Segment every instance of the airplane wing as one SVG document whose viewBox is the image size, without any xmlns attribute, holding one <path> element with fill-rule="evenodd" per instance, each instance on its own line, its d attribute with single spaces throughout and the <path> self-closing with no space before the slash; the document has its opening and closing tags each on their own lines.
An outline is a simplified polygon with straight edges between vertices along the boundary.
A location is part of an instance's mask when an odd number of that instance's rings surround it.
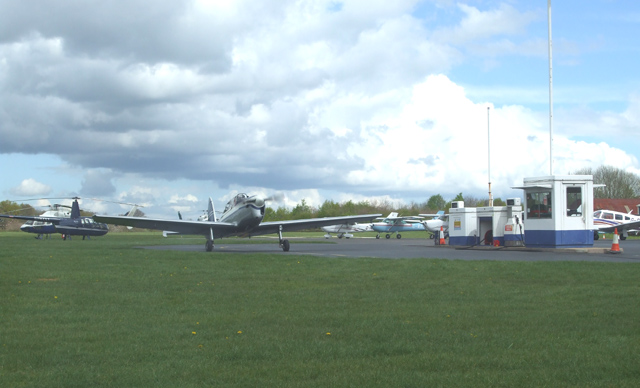
<svg viewBox="0 0 640 388">
<path fill-rule="evenodd" d="M 29 220 L 42 222 L 54 224 L 59 224 L 60 222 L 60 218 L 41 217 L 39 216 L 28 216 L 6 215 L 0 215 L 0 217 L 5 218 L 24 220 Z"/>
<path fill-rule="evenodd" d="M 176 232 L 180 234 L 198 235 L 209 236 L 211 228 L 216 237 L 220 238 L 225 236 L 234 235 L 237 230 L 237 226 L 231 223 L 175 220 L 144 218 L 123 216 L 99 216 L 97 215 L 92 218 L 98 222 L 139 228 L 160 230 Z"/>
<path fill-rule="evenodd" d="M 382 214 L 370 214 L 368 215 L 333 217 L 306 219 L 282 221 L 263 222 L 248 233 L 251 236 L 267 234 L 278 233 L 281 226 L 283 232 L 294 231 L 318 227 L 340 224 L 369 221 L 381 215 Z"/>
<path fill-rule="evenodd" d="M 640 221 L 633 221 L 631 222 L 614 225 L 594 225 L 594 226 L 597 231 L 606 232 L 613 232 L 616 228 L 620 234 L 621 232 L 625 230 L 636 229 L 640 227 Z"/>
<path fill-rule="evenodd" d="M 402 224 L 403 221 L 409 223 L 416 223 L 421 221 L 423 217 L 417 216 L 390 216 L 388 217 L 379 217 L 376 219 L 382 219 L 386 221 L 390 221 L 395 225 Z"/>
<path fill-rule="evenodd" d="M 141 218 L 122 216 L 92 216 L 95 221 L 111 224 L 141 228 L 177 232 L 181 234 L 201 235 L 209 236 L 211 228 L 213 230 L 213 234 L 218 238 L 230 236 L 252 236 L 277 233 L 282 226 L 282 231 L 293 231 L 342 223 L 368 221 L 380 215 L 381 214 L 372 214 L 372 215 L 332 217 L 283 221 L 265 222 L 248 231 L 238 230 L 237 225 L 232 223 L 197 221 L 176 220 Z"/>
<path fill-rule="evenodd" d="M 419 216 L 426 217 L 444 218 L 448 218 L 449 216 L 449 214 L 445 214 L 444 212 L 437 212 L 439 213 L 425 214 L 419 214 Z"/>
</svg>

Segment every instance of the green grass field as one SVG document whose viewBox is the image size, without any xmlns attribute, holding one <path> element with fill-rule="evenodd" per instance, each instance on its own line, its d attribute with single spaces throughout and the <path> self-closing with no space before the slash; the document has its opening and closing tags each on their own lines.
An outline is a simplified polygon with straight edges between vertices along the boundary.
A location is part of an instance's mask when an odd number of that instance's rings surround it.
<svg viewBox="0 0 640 388">
<path fill-rule="evenodd" d="M 328 258 L 290 254 L 237 254 L 141 250 L 136 245 L 175 244 L 179 238 L 164 239 L 157 233 L 114 233 L 88 241 L 37 240 L 23 232 L 0 232 L 0 387 L 171 387 L 258 386 L 303 387 L 352 386 L 375 387 L 480 386 L 491 387 L 635 387 L 640 385 L 640 265 L 632 264 L 577 262 L 474 262 L 425 259 L 400 260 Z M 203 239 L 183 239 L 182 243 L 203 244 Z"/>
</svg>

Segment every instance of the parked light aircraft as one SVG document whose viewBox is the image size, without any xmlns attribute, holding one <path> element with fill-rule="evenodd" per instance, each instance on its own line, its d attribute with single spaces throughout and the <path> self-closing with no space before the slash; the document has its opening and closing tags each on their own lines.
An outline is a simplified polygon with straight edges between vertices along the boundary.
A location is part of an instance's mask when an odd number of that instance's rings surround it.
<svg viewBox="0 0 640 388">
<path fill-rule="evenodd" d="M 290 250 L 290 242 L 282 237 L 282 233 L 285 232 L 343 223 L 368 221 L 381 215 L 374 214 L 354 216 L 334 217 L 282 221 L 262 222 L 265 212 L 266 202 L 277 199 L 273 197 L 248 196 L 247 194 L 242 193 L 237 195 L 228 202 L 220 218 L 216 220 L 214 211 L 213 220 L 199 221 L 156 219 L 119 216 L 94 216 L 94 220 L 111 224 L 124 225 L 141 228 L 161 230 L 168 230 L 183 234 L 203 235 L 207 239 L 205 246 L 206 251 L 212 251 L 214 247 L 214 239 L 231 236 L 247 237 L 268 234 L 277 233 L 279 238 L 279 245 L 285 252 Z M 210 204 L 213 210 L 211 198 L 209 198 Z"/>
<path fill-rule="evenodd" d="M 353 237 L 353 233 L 359 232 L 372 231 L 372 223 L 367 223 L 363 224 L 361 223 L 357 223 L 349 224 L 344 224 L 325 226 L 320 229 L 327 233 L 323 236 L 327 239 L 331 238 L 331 233 L 336 233 L 338 238 L 349 238 Z"/>
<path fill-rule="evenodd" d="M 380 239 L 380 233 L 386 233 L 386 239 L 390 239 L 392 234 L 396 233 L 396 238 L 401 239 L 402 235 L 398 232 L 417 231 L 426 231 L 425 226 L 419 221 L 423 218 L 419 216 L 398 216 L 398 213 L 392 212 L 386 217 L 377 217 L 383 222 L 376 222 L 372 223 L 372 229 L 377 232 L 376 238 Z"/>
<path fill-rule="evenodd" d="M 67 217 L 66 214 L 51 216 L 28 216 L 6 215 L 0 215 L 0 217 L 18 219 L 28 221 L 20 229 L 30 233 L 58 233 L 62 234 L 65 240 L 69 237 L 76 235 L 86 237 L 105 235 L 108 231 L 107 224 L 95 222 L 91 217 L 85 216 L 81 216 L 78 201 L 79 198 L 75 197 L 71 207 L 71 212 Z M 51 227 L 45 225 L 50 223 Z M 31 225 L 28 224 L 31 220 Z"/>
<path fill-rule="evenodd" d="M 426 230 L 432 233 L 430 238 L 434 238 L 434 233 L 441 231 L 441 227 L 445 235 L 444 237 L 448 239 L 448 216 L 442 210 L 434 214 L 419 214 L 419 216 L 424 217 L 433 217 L 429 220 L 422 221 L 422 224 L 425 226 Z"/>
<path fill-rule="evenodd" d="M 634 231 L 640 228 L 640 216 L 633 215 L 629 213 L 625 213 L 609 210 L 599 210 L 594 212 L 593 216 L 594 230 L 594 240 L 598 240 L 599 236 L 599 233 L 612 232 L 617 229 L 621 240 L 626 240 L 627 237 L 630 231 Z"/>
</svg>

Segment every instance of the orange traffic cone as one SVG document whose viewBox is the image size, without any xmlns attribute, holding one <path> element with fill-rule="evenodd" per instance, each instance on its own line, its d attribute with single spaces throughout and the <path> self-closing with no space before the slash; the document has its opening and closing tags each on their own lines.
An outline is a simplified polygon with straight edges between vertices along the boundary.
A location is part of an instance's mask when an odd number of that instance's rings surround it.
<svg viewBox="0 0 640 388">
<path fill-rule="evenodd" d="M 440 236 L 439 245 L 446 245 L 445 239 L 444 236 L 443 227 L 441 226 L 440 232 Z"/>
<path fill-rule="evenodd" d="M 609 252 L 610 253 L 621 253 L 619 246 L 619 239 L 617 229 L 618 228 L 614 229 L 613 241 L 611 249 Z"/>
</svg>

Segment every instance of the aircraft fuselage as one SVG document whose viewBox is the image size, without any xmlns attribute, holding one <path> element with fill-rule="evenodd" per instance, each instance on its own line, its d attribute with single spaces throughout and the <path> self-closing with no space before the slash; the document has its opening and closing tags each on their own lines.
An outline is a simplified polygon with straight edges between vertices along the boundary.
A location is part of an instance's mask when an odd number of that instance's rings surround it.
<svg viewBox="0 0 640 388">
<path fill-rule="evenodd" d="M 67 219 L 63 220 L 57 225 L 55 225 L 56 232 L 66 235 L 79 236 L 104 236 L 108 231 L 108 226 L 105 224 L 96 222 L 90 217 L 83 217 L 76 219 Z"/>
<path fill-rule="evenodd" d="M 51 234 L 56 233 L 56 229 L 54 225 L 50 223 L 30 220 L 21 225 L 20 230 L 24 232 L 38 234 Z"/>
<path fill-rule="evenodd" d="M 428 231 L 433 232 L 439 232 L 442 226 L 444 232 L 448 230 L 448 223 L 447 223 L 440 219 L 435 219 L 433 220 L 428 220 L 423 222 L 423 223 Z"/>
<path fill-rule="evenodd" d="M 264 217 L 265 207 L 264 201 L 257 201 L 255 197 L 249 197 L 245 194 L 239 194 L 228 202 L 222 215 L 219 221 L 236 224 L 241 231 L 249 231 L 259 225 L 262 221 Z"/>
<path fill-rule="evenodd" d="M 372 223 L 372 229 L 377 232 L 390 233 L 402 232 L 413 231 L 425 231 L 425 226 L 421 223 L 404 223 L 382 222 Z"/>
</svg>

